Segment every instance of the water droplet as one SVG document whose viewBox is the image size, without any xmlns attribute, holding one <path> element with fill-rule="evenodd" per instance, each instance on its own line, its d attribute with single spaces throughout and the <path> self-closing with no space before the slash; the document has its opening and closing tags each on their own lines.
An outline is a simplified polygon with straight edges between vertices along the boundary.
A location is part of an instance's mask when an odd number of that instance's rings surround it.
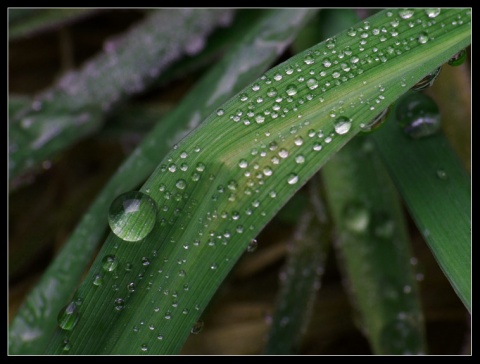
<svg viewBox="0 0 480 364">
<path fill-rule="evenodd" d="M 316 79 L 312 78 L 311 78 L 306 81 L 306 83 L 307 87 L 312 90 L 316 89 L 318 86 L 318 81 Z"/>
<path fill-rule="evenodd" d="M 72 301 L 67 305 L 61 309 L 57 317 L 57 322 L 61 329 L 66 330 L 72 330 L 75 326 L 79 320 L 79 316 L 76 303 Z"/>
<path fill-rule="evenodd" d="M 439 8 L 429 8 L 424 10 L 426 11 L 425 12 L 429 18 L 433 18 L 437 17 L 441 12 L 441 9 Z"/>
<path fill-rule="evenodd" d="M 110 272 L 114 270 L 115 270 L 118 265 L 118 259 L 113 255 L 106 255 L 102 260 L 102 266 L 105 271 Z"/>
<path fill-rule="evenodd" d="M 448 62 L 449 65 L 452 66 L 459 66 L 464 63 L 467 57 L 467 53 L 465 49 L 463 49 L 463 50 L 455 54 Z"/>
<path fill-rule="evenodd" d="M 130 191 L 119 196 L 110 204 L 108 219 L 110 227 L 114 233 L 116 235 L 123 240 L 128 241 L 138 241 L 146 237 L 152 231 L 156 221 L 157 213 L 157 206 L 154 200 L 144 193 L 137 191 Z"/>
<path fill-rule="evenodd" d="M 175 185 L 176 187 L 177 188 L 181 190 L 185 189 L 186 185 L 187 185 L 185 180 L 183 179 L 179 179 L 179 181 L 178 179 Z"/>
<path fill-rule="evenodd" d="M 351 232 L 360 234 L 366 232 L 370 221 L 370 215 L 368 210 L 364 204 L 360 202 L 353 202 L 346 205 L 343 212 L 345 226 Z"/>
<path fill-rule="evenodd" d="M 247 252 L 252 253 L 250 252 L 254 252 L 257 249 L 258 245 L 258 243 L 256 239 L 252 239 L 247 247 Z"/>
<path fill-rule="evenodd" d="M 436 172 L 437 177 L 442 180 L 444 180 L 448 179 L 448 175 L 446 171 L 442 169 L 438 169 Z"/>
<path fill-rule="evenodd" d="M 403 10 L 399 10 L 399 16 L 403 19 L 408 19 L 412 17 L 414 13 L 414 10 L 410 9 L 401 9 Z"/>
<path fill-rule="evenodd" d="M 283 148 L 279 150 L 278 155 L 283 159 L 287 158 L 289 155 L 289 154 L 288 150 L 287 150 Z"/>
<path fill-rule="evenodd" d="M 441 69 L 441 67 L 440 67 L 428 74 L 421 80 L 414 85 L 411 89 L 417 91 L 422 90 L 433 85 L 434 82 L 437 78 L 440 73 Z"/>
<path fill-rule="evenodd" d="M 424 44 L 428 42 L 429 38 L 428 34 L 425 32 L 421 32 L 423 33 L 420 33 L 417 39 L 420 44 Z"/>
<path fill-rule="evenodd" d="M 141 347 L 141 351 L 145 352 L 148 351 L 148 345 L 146 344 L 142 344 Z"/>
<path fill-rule="evenodd" d="M 440 128 L 440 111 L 433 99 L 426 95 L 419 93 L 412 93 L 401 99 L 401 100 L 396 109 L 396 115 L 401 127 L 408 136 L 415 139 L 434 135 Z"/>
<path fill-rule="evenodd" d="M 191 329 L 191 334 L 198 334 L 202 331 L 204 326 L 204 322 L 202 320 L 198 320 Z"/>
<path fill-rule="evenodd" d="M 123 310 L 125 306 L 125 302 L 124 299 L 120 298 L 116 298 L 114 302 L 114 306 L 117 311 L 119 311 Z"/>
<path fill-rule="evenodd" d="M 240 160 L 238 165 L 239 165 L 240 168 L 244 169 L 248 167 L 248 163 L 245 159 L 241 159 L 243 160 Z"/>
<path fill-rule="evenodd" d="M 278 73 L 275 73 L 273 77 L 275 81 L 280 81 L 282 79 L 282 75 L 281 74 L 277 72 Z"/>
<path fill-rule="evenodd" d="M 127 286 L 127 290 L 132 293 L 135 291 L 135 283 L 133 282 L 129 283 Z"/>
<path fill-rule="evenodd" d="M 301 164 L 305 162 L 305 157 L 303 155 L 299 155 L 295 157 L 295 160 L 297 164 Z"/>
<path fill-rule="evenodd" d="M 294 173 L 290 173 L 287 177 L 287 183 L 291 185 L 295 184 L 297 183 L 299 179 L 298 175 Z"/>
<path fill-rule="evenodd" d="M 380 113 L 368 123 L 364 123 L 360 124 L 360 127 L 363 132 L 372 132 L 372 131 L 377 129 L 384 124 L 390 112 L 390 107 L 387 107 Z"/>
<path fill-rule="evenodd" d="M 97 286 L 101 286 L 103 283 L 103 276 L 100 274 L 96 274 L 93 281 L 93 284 Z"/>
<path fill-rule="evenodd" d="M 217 109 L 216 113 L 217 113 L 218 116 L 220 116 L 224 115 L 225 112 L 224 109 Z"/>
<path fill-rule="evenodd" d="M 313 64 L 315 61 L 314 57 L 310 54 L 307 54 L 304 58 L 304 63 L 308 65 Z"/>
<path fill-rule="evenodd" d="M 199 162 L 196 167 L 196 169 L 198 172 L 202 172 L 204 171 L 206 166 L 205 165 L 204 163 L 200 162 Z"/>
<path fill-rule="evenodd" d="M 319 151 L 322 150 L 323 147 L 321 143 L 317 142 L 315 143 L 314 144 L 312 149 L 315 151 Z"/>
<path fill-rule="evenodd" d="M 257 124 L 260 124 L 264 122 L 265 118 L 263 115 L 259 114 L 258 114 L 255 116 L 255 120 Z"/>
<path fill-rule="evenodd" d="M 290 96 L 292 96 L 296 94 L 297 92 L 297 87 L 295 85 L 291 84 L 289 85 L 288 85 L 286 89 L 286 93 Z"/>
<path fill-rule="evenodd" d="M 322 62 L 323 66 L 327 68 L 329 68 L 332 64 L 333 63 L 329 60 L 331 59 L 325 58 Z"/>
<path fill-rule="evenodd" d="M 347 134 L 350 129 L 352 125 L 351 119 L 348 119 L 350 118 L 344 116 L 340 116 L 335 120 L 334 125 L 335 132 L 340 135 Z"/>
</svg>

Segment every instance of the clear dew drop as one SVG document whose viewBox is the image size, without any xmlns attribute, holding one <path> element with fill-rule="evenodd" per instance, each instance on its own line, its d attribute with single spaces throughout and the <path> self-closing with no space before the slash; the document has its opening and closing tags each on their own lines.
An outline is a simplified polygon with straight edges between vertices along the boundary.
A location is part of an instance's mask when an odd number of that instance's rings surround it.
<svg viewBox="0 0 480 364">
<path fill-rule="evenodd" d="M 430 18 L 434 18 L 438 16 L 441 12 L 441 9 L 439 8 L 427 8 L 429 9 L 425 9 L 425 11 L 426 15 Z"/>
<path fill-rule="evenodd" d="M 139 191 L 131 191 L 120 195 L 112 202 L 109 209 L 108 220 L 110 227 L 114 234 L 123 240 L 128 241 L 139 241 L 146 237 L 153 229 L 156 223 L 157 211 L 157 206 L 154 200 L 147 195 Z"/>
<path fill-rule="evenodd" d="M 310 54 L 307 54 L 304 58 L 304 63 L 308 65 L 310 65 L 314 63 L 315 61 L 314 57 Z"/>
<path fill-rule="evenodd" d="M 252 239 L 248 245 L 247 248 L 247 252 L 249 252 L 250 253 L 255 251 L 258 247 L 258 243 L 256 239 Z"/>
<path fill-rule="evenodd" d="M 120 311 L 124 309 L 125 307 L 125 303 L 124 299 L 120 298 L 116 298 L 114 302 L 114 306 L 115 310 Z"/>
<path fill-rule="evenodd" d="M 441 124 L 440 112 L 438 107 L 434 100 L 428 96 L 420 93 L 412 93 L 401 99 L 396 110 L 396 115 L 400 125 L 405 133 L 407 135 L 411 138 L 416 139 L 430 136 L 436 134 L 440 128 Z"/>
<path fill-rule="evenodd" d="M 140 348 L 142 349 L 140 350 L 144 352 L 148 351 L 148 345 L 146 344 L 142 344 Z"/>
<path fill-rule="evenodd" d="M 293 185 L 297 183 L 299 179 L 298 175 L 295 173 L 290 173 L 287 177 L 287 183 L 291 185 Z"/>
<path fill-rule="evenodd" d="M 390 107 L 385 108 L 385 109 L 369 122 L 360 124 L 360 129 L 361 127 L 362 132 L 371 132 L 377 129 L 382 126 L 385 122 L 390 112 Z"/>
<path fill-rule="evenodd" d="M 420 33 L 417 39 L 418 43 L 423 44 L 427 43 L 429 39 L 429 37 L 427 33 L 425 32 L 421 32 L 423 33 Z"/>
<path fill-rule="evenodd" d="M 118 265 L 118 260 L 115 255 L 106 255 L 102 260 L 102 267 L 104 271 L 109 272 L 114 271 Z"/>
<path fill-rule="evenodd" d="M 335 120 L 334 125 L 335 132 L 340 135 L 342 135 L 348 133 L 351 128 L 352 124 L 352 122 L 350 118 L 344 116 L 340 116 Z"/>
<path fill-rule="evenodd" d="M 293 95 L 297 94 L 297 87 L 295 85 L 291 84 L 287 86 L 286 91 L 287 95 L 291 96 L 295 96 Z"/>
<path fill-rule="evenodd" d="M 61 309 L 57 317 L 57 323 L 61 329 L 69 331 L 73 329 L 76 325 L 79 319 L 78 309 L 76 303 L 73 301 Z"/>
<path fill-rule="evenodd" d="M 288 150 L 287 150 L 283 148 L 279 150 L 278 155 L 283 159 L 287 158 L 289 155 L 289 154 Z"/>
<path fill-rule="evenodd" d="M 71 348 L 71 344 L 69 340 L 68 339 L 64 339 L 63 342 L 63 351 L 68 352 Z"/>
<path fill-rule="evenodd" d="M 216 114 L 218 115 L 216 116 L 220 116 L 224 115 L 225 112 L 224 109 L 217 109 Z"/>
<path fill-rule="evenodd" d="M 311 90 L 313 90 L 317 88 L 318 86 L 318 81 L 316 80 L 317 79 L 311 78 L 306 81 L 306 83 L 307 87 Z"/>
<path fill-rule="evenodd" d="M 176 185 L 175 183 L 176 188 L 181 190 L 185 189 L 187 184 L 185 180 L 183 179 L 179 179 L 178 181 L 177 179 Z"/>
<path fill-rule="evenodd" d="M 436 80 L 440 73 L 441 69 L 441 67 L 440 67 L 428 74 L 421 80 L 414 85 L 411 89 L 417 91 L 422 90 L 433 85 L 434 81 Z"/>
<path fill-rule="evenodd" d="M 344 223 L 346 228 L 350 231 L 354 233 L 360 234 L 366 232 L 370 221 L 370 214 L 368 210 L 364 204 L 360 202 L 356 201 L 357 202 L 352 202 L 346 205 L 343 211 Z"/>
<path fill-rule="evenodd" d="M 412 17 L 414 13 L 414 10 L 410 9 L 400 9 L 398 13 L 401 18 L 404 19 L 408 19 Z"/>
<path fill-rule="evenodd" d="M 247 168 L 248 167 L 248 163 L 247 160 L 243 159 L 242 158 L 239 162 L 238 166 L 243 169 Z"/>
<path fill-rule="evenodd" d="M 305 161 L 305 157 L 302 155 L 297 155 L 295 158 L 295 162 L 298 164 L 303 164 Z"/>
<path fill-rule="evenodd" d="M 439 179 L 442 180 L 446 180 L 448 179 L 448 175 L 446 171 L 442 169 L 438 169 L 437 171 L 436 169 L 436 174 Z"/>
<path fill-rule="evenodd" d="M 103 278 L 102 274 L 96 274 L 94 277 L 93 284 L 96 286 L 101 286 L 103 283 Z"/>
<path fill-rule="evenodd" d="M 191 334 L 198 334 L 202 331 L 204 326 L 204 322 L 202 320 L 198 320 L 193 326 L 191 329 Z"/>
<path fill-rule="evenodd" d="M 458 66 L 462 65 L 465 61 L 467 57 L 467 53 L 465 49 L 463 49 L 463 50 L 454 55 L 448 62 L 449 65 L 452 66 Z"/>
</svg>

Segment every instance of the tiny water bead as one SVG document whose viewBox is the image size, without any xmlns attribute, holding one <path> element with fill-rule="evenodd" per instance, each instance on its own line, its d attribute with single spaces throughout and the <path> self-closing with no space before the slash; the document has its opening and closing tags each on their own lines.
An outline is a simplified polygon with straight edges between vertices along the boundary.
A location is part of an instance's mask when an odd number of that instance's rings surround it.
<svg viewBox="0 0 480 364">
<path fill-rule="evenodd" d="M 448 62 L 449 65 L 452 66 L 458 66 L 462 65 L 465 61 L 467 57 L 467 53 L 465 49 L 463 49 L 463 50 L 454 55 Z"/>
<path fill-rule="evenodd" d="M 120 311 L 124 309 L 125 307 L 125 303 L 124 299 L 120 298 L 116 298 L 114 302 L 114 304 L 115 310 Z"/>
<path fill-rule="evenodd" d="M 115 255 L 106 255 L 102 260 L 102 266 L 104 270 L 104 271 L 109 272 L 114 271 L 118 265 L 118 260 Z"/>
<path fill-rule="evenodd" d="M 247 252 L 252 253 L 250 252 L 254 252 L 257 249 L 258 245 L 258 243 L 256 239 L 252 239 L 247 247 Z"/>
<path fill-rule="evenodd" d="M 139 191 L 130 191 L 118 196 L 112 203 L 109 210 L 108 221 L 112 230 L 117 236 L 123 240 L 132 242 L 141 240 L 147 236 L 152 230 L 156 222 L 157 214 L 157 206 L 154 200 L 147 195 Z"/>
<path fill-rule="evenodd" d="M 66 330 L 72 330 L 75 326 L 79 320 L 79 316 L 77 306 L 73 301 L 61 309 L 57 317 L 57 322 L 61 329 Z"/>
<path fill-rule="evenodd" d="M 387 107 L 380 113 L 368 123 L 361 123 L 360 126 L 362 132 L 368 133 L 373 131 L 377 129 L 383 125 L 388 117 L 391 110 L 391 108 Z"/>
<path fill-rule="evenodd" d="M 191 329 L 191 334 L 198 334 L 202 331 L 204 326 L 204 322 L 202 320 L 198 320 L 193 326 Z"/>
<path fill-rule="evenodd" d="M 364 204 L 360 202 L 356 201 L 350 203 L 346 205 L 343 211 L 344 223 L 346 228 L 350 231 L 354 233 L 366 233 L 367 229 L 370 222 L 370 214 L 368 210 Z"/>
<path fill-rule="evenodd" d="M 414 85 L 411 89 L 415 91 L 419 91 L 429 87 L 432 86 L 435 81 L 439 75 L 441 70 L 441 67 L 440 67 L 428 74 L 422 79 Z"/>
<path fill-rule="evenodd" d="M 406 135 L 414 139 L 422 138 L 433 135 L 440 129 L 441 121 L 439 108 L 433 99 L 426 95 L 419 93 L 413 93 L 402 98 L 397 107 L 396 112 L 396 116 L 400 125 L 403 129 Z"/>
</svg>

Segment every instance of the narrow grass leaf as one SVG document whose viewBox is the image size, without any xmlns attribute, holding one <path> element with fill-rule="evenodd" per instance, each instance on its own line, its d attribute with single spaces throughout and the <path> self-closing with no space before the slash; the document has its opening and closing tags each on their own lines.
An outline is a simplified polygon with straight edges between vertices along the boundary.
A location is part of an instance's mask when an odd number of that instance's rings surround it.
<svg viewBox="0 0 480 364">
<path fill-rule="evenodd" d="M 358 324 L 370 343 L 373 353 L 382 355 L 421 354 L 426 352 L 423 321 L 415 273 L 411 264 L 410 242 L 401 204 L 399 197 L 370 137 L 359 135 L 340 151 L 322 170 L 327 199 L 334 218 L 337 232 L 336 247 L 343 269 L 352 303 L 356 310 Z"/>
<path fill-rule="evenodd" d="M 423 105 L 426 96 L 409 94 L 399 101 L 392 112 L 386 125 L 373 136 L 379 151 L 418 228 L 453 288 L 468 310 L 471 310 L 471 187 L 470 178 L 446 138 L 440 133 L 415 139 L 404 132 L 403 120 L 405 113 L 401 111 L 413 103 Z"/>
<path fill-rule="evenodd" d="M 425 9 L 417 9 L 402 17 L 404 10 L 385 10 L 357 24 L 355 34 L 347 30 L 276 66 L 222 105 L 169 152 L 140 190 L 142 198 L 127 204 L 125 213 L 134 212 L 131 222 L 127 217 L 122 234 L 144 236 L 146 220 L 134 218 L 143 211 L 143 200 L 156 204 L 158 214 L 151 232 L 137 243 L 128 242 L 111 233 L 74 297 L 60 313 L 61 322 L 71 323 L 65 328 L 59 328 L 50 342 L 47 353 L 177 354 L 213 294 L 251 241 L 286 202 L 325 162 L 359 132 L 362 124 L 371 120 L 383 109 L 470 42 L 472 12 L 468 9 L 442 9 L 434 25 Z M 216 88 L 207 105 L 229 88 L 232 80 L 229 76 L 222 80 L 222 87 Z M 340 60 L 346 56 L 356 61 L 345 68 Z M 269 46 L 272 41 L 266 33 L 259 44 Z M 238 64 L 256 62 L 256 58 L 251 56 Z M 94 284 L 100 274 L 102 286 Z M 296 19 L 289 15 L 287 23 Z M 418 26 L 410 27 L 412 20 Z"/>
<path fill-rule="evenodd" d="M 14 178 L 24 171 L 55 155 L 56 153 L 82 138 L 97 131 L 103 123 L 105 114 L 126 99 L 145 90 L 175 61 L 186 55 L 196 54 L 203 48 L 206 37 L 219 25 L 226 25 L 232 18 L 233 10 L 185 9 L 163 9 L 154 12 L 142 22 L 125 34 L 105 43 L 103 52 L 86 63 L 80 70 L 68 72 L 51 88 L 36 97 L 30 108 L 19 114 L 10 125 L 9 134 L 10 142 L 9 165 L 9 179 Z"/>
<path fill-rule="evenodd" d="M 73 293 L 107 226 L 108 205 L 118 194 L 135 188 L 147 178 L 172 146 L 187 134 L 222 103 L 255 79 L 283 52 L 293 39 L 296 33 L 315 12 L 302 10 L 292 11 L 268 11 L 254 24 L 250 24 L 251 29 L 244 34 L 244 38 L 234 50 L 205 75 L 174 110 L 164 118 L 136 149 L 104 188 L 78 225 L 65 246 L 52 263 L 17 314 L 10 327 L 10 353 L 37 354 L 44 350 L 45 345 L 57 325 L 55 320 L 57 313 Z M 255 58 L 251 59 L 251 54 L 256 54 Z"/>
<path fill-rule="evenodd" d="M 8 9 L 9 27 L 8 37 L 10 42 L 11 41 L 39 34 L 39 33 L 49 31 L 85 18 L 99 11 L 98 9 L 70 9 L 66 8 L 62 9 Z"/>
<path fill-rule="evenodd" d="M 299 218 L 291 239 L 286 264 L 281 274 L 281 286 L 274 312 L 264 353 L 268 355 L 292 355 L 299 352 L 305 332 L 308 327 L 313 306 L 320 287 L 320 280 L 323 273 L 326 258 L 329 239 L 329 230 L 326 225 L 325 213 L 321 215 L 320 222 L 311 206 L 307 205 Z M 319 200 L 321 206 L 316 208 L 324 208 Z"/>
</svg>

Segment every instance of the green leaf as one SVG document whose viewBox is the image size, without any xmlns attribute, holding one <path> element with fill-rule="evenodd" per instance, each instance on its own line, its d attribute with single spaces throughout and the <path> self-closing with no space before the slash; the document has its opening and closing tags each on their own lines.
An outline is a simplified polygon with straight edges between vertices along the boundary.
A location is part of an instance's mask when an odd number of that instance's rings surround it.
<svg viewBox="0 0 480 364">
<path fill-rule="evenodd" d="M 31 107 L 16 115 L 10 124 L 9 134 L 10 142 L 9 165 L 9 176 L 10 180 L 26 170 L 53 156 L 60 151 L 82 138 L 99 130 L 103 123 L 105 115 L 128 98 L 145 90 L 175 61 L 187 54 L 194 55 L 203 48 L 205 38 L 219 25 L 230 21 L 233 10 L 186 9 L 182 10 L 164 9 L 155 11 L 142 22 L 122 36 L 105 42 L 104 51 L 86 63 L 80 70 L 68 72 L 51 88 L 36 97 Z"/>
<path fill-rule="evenodd" d="M 290 43 L 298 30 L 315 12 L 302 10 L 293 12 L 279 10 L 266 12 L 254 25 L 249 24 L 251 30 L 244 33 L 244 38 L 233 51 L 204 76 L 175 109 L 167 115 L 143 141 L 112 178 L 86 213 L 63 249 L 51 264 L 39 283 L 29 295 L 26 301 L 12 322 L 10 329 L 10 349 L 11 353 L 33 354 L 41 352 L 56 326 L 55 318 L 58 311 L 71 296 L 105 231 L 109 204 L 119 193 L 135 188 L 148 177 L 170 148 L 202 120 L 212 113 L 216 107 L 258 77 Z M 245 59 L 250 60 L 250 54 L 257 54 L 247 66 Z"/>
<path fill-rule="evenodd" d="M 411 99 L 411 95 L 406 95 L 404 99 L 399 100 L 386 125 L 373 136 L 379 151 L 387 166 L 417 226 L 452 286 L 468 310 L 471 311 L 471 187 L 470 178 L 447 140 L 441 133 L 418 139 L 411 139 L 403 132 L 397 112 L 404 102 L 424 102 Z"/>
<path fill-rule="evenodd" d="M 308 204 L 298 219 L 291 239 L 286 264 L 281 275 L 281 286 L 278 296 L 266 345 L 264 351 L 265 355 L 291 355 L 297 353 L 301 347 L 302 341 L 310 320 L 314 303 L 320 286 L 320 280 L 323 273 L 329 244 L 329 231 L 324 210 L 323 204 L 318 195 L 311 197 L 316 201 L 315 210 Z M 319 194 L 315 189 L 313 193 Z"/>
<path fill-rule="evenodd" d="M 62 9 L 9 9 L 8 13 L 9 23 L 9 41 L 15 40 L 38 34 L 39 33 L 58 28 L 66 24 L 70 24 L 98 12 L 98 9 L 71 9 L 66 8 Z"/>
<path fill-rule="evenodd" d="M 373 119 L 381 106 L 386 107 L 427 74 L 431 72 L 470 42 L 470 9 L 442 9 L 434 24 L 422 8 L 403 18 L 398 11 L 385 10 L 358 24 L 356 34 L 352 36 L 348 30 L 278 65 L 226 103 L 177 144 L 142 187 L 141 191 L 148 194 L 157 204 L 159 211 L 158 221 L 150 234 L 139 243 L 125 242 L 111 233 L 75 296 L 79 319 L 74 328 L 68 331 L 57 329 L 47 353 L 63 353 L 68 339 L 68 353 L 153 354 L 171 354 L 179 351 L 194 324 L 216 290 L 250 242 L 284 204 L 322 165 L 360 130 L 360 124 Z M 103 272 L 102 259 L 114 254 L 119 261 L 115 272 Z M 337 59 L 339 55 L 359 58 L 347 70 Z M 214 95 L 221 94 L 230 82 L 228 76 Z M 99 287 L 93 284 L 97 274 L 103 274 L 103 285 Z M 317 80 L 309 82 L 312 70 Z M 304 157 L 303 163 L 298 163 L 300 155 Z M 410 28 L 411 21 L 419 25 Z M 368 32 L 368 41 L 362 34 Z"/>
<path fill-rule="evenodd" d="M 373 353 L 382 355 L 421 354 L 426 352 L 422 312 L 420 306 L 418 290 L 414 272 L 410 262 L 411 255 L 408 234 L 399 197 L 370 137 L 359 135 L 334 156 L 322 170 L 327 199 L 334 218 L 337 232 L 336 247 L 342 266 L 353 306 L 356 308 L 360 328 L 370 343 Z"/>
</svg>

